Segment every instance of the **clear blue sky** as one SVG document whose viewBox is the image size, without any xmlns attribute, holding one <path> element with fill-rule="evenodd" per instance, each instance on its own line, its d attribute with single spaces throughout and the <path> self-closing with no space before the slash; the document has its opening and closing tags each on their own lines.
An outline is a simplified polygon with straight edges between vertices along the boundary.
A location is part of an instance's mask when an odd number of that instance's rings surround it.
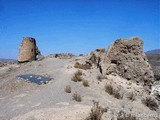
<svg viewBox="0 0 160 120">
<path fill-rule="evenodd" d="M 27 37 L 27 36 L 36 38 L 38 46 L 43 55 L 47 55 L 52 53 L 67 52 L 78 54 L 82 53 L 85 54 L 97 48 L 107 48 L 109 44 L 119 38 L 129 38 L 133 36 L 140 36 L 144 41 L 144 49 L 145 51 L 157 48 L 160 48 L 160 0 L 0 0 L 0 58 L 17 58 L 18 52 L 18 47 L 21 42 L 23 37 Z"/>
</svg>

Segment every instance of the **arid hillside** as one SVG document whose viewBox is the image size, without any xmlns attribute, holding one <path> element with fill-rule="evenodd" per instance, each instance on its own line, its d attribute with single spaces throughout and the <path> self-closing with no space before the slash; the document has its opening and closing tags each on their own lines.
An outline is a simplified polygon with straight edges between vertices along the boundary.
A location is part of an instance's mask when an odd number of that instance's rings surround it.
<svg viewBox="0 0 160 120">
<path fill-rule="evenodd" d="M 142 49 L 143 43 L 142 39 L 135 37 L 137 38 L 123 39 L 118 39 L 106 49 L 97 49 L 86 55 L 76 56 L 69 54 L 53 54 L 38 60 L 21 63 L 10 64 L 0 67 L 0 120 L 159 120 L 160 116 L 160 107 L 159 84 L 153 90 L 154 80 L 154 74 L 146 56 Z"/>
</svg>

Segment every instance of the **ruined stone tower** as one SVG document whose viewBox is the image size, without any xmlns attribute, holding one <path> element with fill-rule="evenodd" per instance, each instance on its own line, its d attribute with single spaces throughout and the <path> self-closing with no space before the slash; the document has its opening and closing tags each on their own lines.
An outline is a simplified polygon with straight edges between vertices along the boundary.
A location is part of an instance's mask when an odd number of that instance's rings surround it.
<svg viewBox="0 0 160 120">
<path fill-rule="evenodd" d="M 36 56 L 39 55 L 40 55 L 40 51 L 39 51 L 37 46 L 36 45 L 36 40 L 34 38 L 28 37 L 24 37 L 22 42 L 19 48 L 19 52 L 18 61 L 20 63 L 32 61 L 36 60 Z"/>
</svg>

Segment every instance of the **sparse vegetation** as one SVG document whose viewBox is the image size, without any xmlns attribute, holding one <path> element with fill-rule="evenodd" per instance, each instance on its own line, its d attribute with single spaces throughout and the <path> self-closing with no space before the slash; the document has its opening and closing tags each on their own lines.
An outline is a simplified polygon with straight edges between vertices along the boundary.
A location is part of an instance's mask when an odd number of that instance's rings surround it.
<svg viewBox="0 0 160 120">
<path fill-rule="evenodd" d="M 71 89 L 70 85 L 67 85 L 65 89 L 66 94 L 67 93 L 71 93 Z"/>
<path fill-rule="evenodd" d="M 78 92 L 74 93 L 72 97 L 74 98 L 72 99 L 78 102 L 81 102 L 82 101 L 81 96 L 76 93 Z"/>
<path fill-rule="evenodd" d="M 116 98 L 119 99 L 123 99 L 123 94 L 121 94 L 119 90 L 114 88 L 113 87 L 110 83 L 109 85 L 107 84 L 106 83 L 105 90 L 108 94 L 112 95 Z"/>
<path fill-rule="evenodd" d="M 156 81 L 160 81 L 160 75 L 154 75 L 154 77 Z"/>
<path fill-rule="evenodd" d="M 109 85 L 107 84 L 106 83 L 105 90 L 108 94 L 113 95 L 113 90 L 114 92 L 113 87 L 110 83 Z"/>
<path fill-rule="evenodd" d="M 91 66 L 87 64 L 82 64 L 78 62 L 76 62 L 74 66 L 76 68 L 83 69 L 84 70 L 91 69 Z"/>
<path fill-rule="evenodd" d="M 137 120 L 135 116 L 131 114 L 128 114 L 123 111 L 121 111 L 118 113 L 117 120 Z"/>
<path fill-rule="evenodd" d="M 114 97 L 118 99 L 123 99 L 123 94 L 121 94 L 119 89 L 114 89 L 113 94 Z"/>
<path fill-rule="evenodd" d="M 133 91 L 131 92 L 129 92 L 127 96 L 128 99 L 132 101 L 136 100 L 135 99 L 135 95 L 136 96 Z"/>
<path fill-rule="evenodd" d="M 158 103 L 157 102 L 154 98 L 150 97 L 145 97 L 147 98 L 144 98 L 141 100 L 143 104 L 147 106 L 150 110 L 155 110 L 156 111 L 159 107 Z"/>
<path fill-rule="evenodd" d="M 82 75 L 82 71 L 80 70 L 79 69 L 76 73 L 76 74 L 81 76 Z"/>
<path fill-rule="evenodd" d="M 72 81 L 76 82 L 81 81 L 83 80 L 81 76 L 82 75 L 82 71 L 78 70 L 74 75 L 72 78 Z"/>
<path fill-rule="evenodd" d="M 101 80 L 106 78 L 102 75 L 98 75 L 97 78 L 98 81 L 103 81 Z"/>
<path fill-rule="evenodd" d="M 132 38 L 135 40 L 139 40 L 139 37 L 135 36 L 137 37 Z"/>
<path fill-rule="evenodd" d="M 97 102 L 93 101 L 93 108 L 92 106 L 91 111 L 90 115 L 84 120 L 102 120 L 102 115 L 105 113 L 103 112 L 107 112 L 107 109 L 106 108 L 102 108 L 99 104 L 99 102 Z"/>
<path fill-rule="evenodd" d="M 89 83 L 88 80 L 83 80 L 82 83 L 84 87 L 89 87 Z"/>
</svg>

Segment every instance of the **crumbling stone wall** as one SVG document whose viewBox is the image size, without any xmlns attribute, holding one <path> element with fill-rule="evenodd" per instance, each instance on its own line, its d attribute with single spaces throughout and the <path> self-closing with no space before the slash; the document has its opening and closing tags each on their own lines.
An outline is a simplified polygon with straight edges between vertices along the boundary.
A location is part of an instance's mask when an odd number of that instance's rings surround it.
<svg viewBox="0 0 160 120">
<path fill-rule="evenodd" d="M 92 63 L 92 66 L 96 66 L 99 67 L 99 62 L 100 64 L 101 59 L 105 52 L 105 49 L 103 48 L 99 48 L 91 52 L 87 59 L 87 63 L 88 61 L 91 65 Z"/>
<path fill-rule="evenodd" d="M 24 37 L 22 42 L 19 48 L 19 52 L 18 61 L 20 63 L 32 61 L 36 60 L 36 56 L 39 55 L 40 55 L 40 51 L 39 51 L 37 46 L 36 45 L 36 40 L 34 38 L 28 37 Z"/>
<path fill-rule="evenodd" d="M 152 84 L 154 80 L 154 77 L 152 69 L 144 52 L 143 51 L 143 42 L 140 38 L 136 37 L 128 39 L 119 39 L 114 42 L 108 49 L 105 55 L 105 56 L 101 62 L 101 64 L 102 70 L 104 75 L 114 73 L 116 73 L 125 78 L 128 80 L 129 80 L 139 83 L 137 84 L 142 84 L 142 85 L 151 87 Z"/>
</svg>

